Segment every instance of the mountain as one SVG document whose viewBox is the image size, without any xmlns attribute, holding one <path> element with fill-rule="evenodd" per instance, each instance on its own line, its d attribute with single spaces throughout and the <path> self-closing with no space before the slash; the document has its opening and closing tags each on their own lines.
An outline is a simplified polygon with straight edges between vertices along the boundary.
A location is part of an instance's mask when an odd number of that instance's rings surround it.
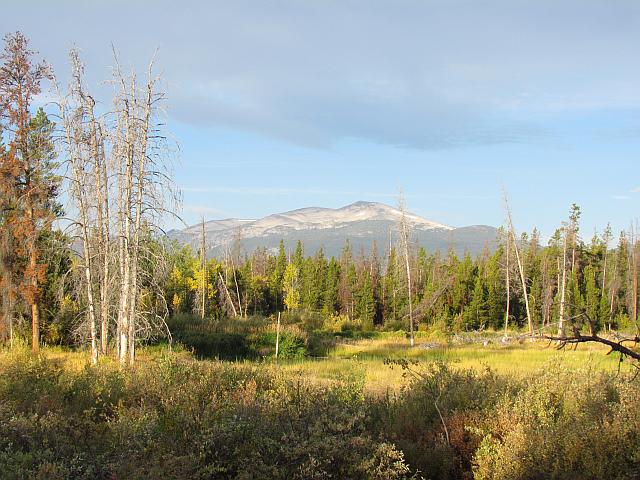
<svg viewBox="0 0 640 480">
<path fill-rule="evenodd" d="M 368 252 L 375 241 L 380 255 L 396 237 L 397 226 L 402 214 L 399 209 L 381 203 L 360 201 L 337 209 L 311 207 L 275 214 L 259 219 L 241 219 L 233 218 L 204 222 L 209 256 L 219 256 L 236 239 L 240 237 L 244 251 L 251 252 L 260 246 L 276 252 L 281 238 L 288 250 L 292 250 L 298 240 L 302 241 L 307 254 L 312 254 L 322 246 L 326 256 L 339 256 L 348 238 L 356 255 L 362 248 Z M 473 255 L 477 255 L 487 246 L 494 249 L 497 231 L 494 227 L 480 225 L 456 228 L 428 220 L 415 214 L 407 213 L 406 219 L 411 228 L 413 240 L 430 251 L 446 251 L 451 247 L 459 254 L 469 251 Z M 197 249 L 200 242 L 202 224 L 197 224 L 182 230 L 172 230 L 168 235 L 179 242 L 188 243 Z"/>
</svg>

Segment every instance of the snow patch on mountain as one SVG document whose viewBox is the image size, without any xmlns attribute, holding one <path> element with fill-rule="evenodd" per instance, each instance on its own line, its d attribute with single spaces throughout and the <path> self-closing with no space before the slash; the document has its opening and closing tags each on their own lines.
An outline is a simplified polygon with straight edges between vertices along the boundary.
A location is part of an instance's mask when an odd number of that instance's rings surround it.
<svg viewBox="0 0 640 480">
<path fill-rule="evenodd" d="M 355 222 L 372 221 L 387 221 L 396 223 L 400 220 L 402 213 L 399 209 L 378 202 L 357 202 L 337 209 L 314 207 L 309 207 L 271 215 L 258 220 L 250 220 L 230 219 L 207 222 L 204 229 L 208 232 L 220 232 L 230 229 L 241 229 L 243 237 L 257 237 L 281 233 L 288 231 L 324 229 L 336 229 Z M 406 218 L 409 224 L 414 228 L 422 230 L 434 229 L 451 230 L 449 226 L 427 220 L 415 214 L 407 213 Z M 198 225 L 186 229 L 190 233 L 198 233 Z"/>
<path fill-rule="evenodd" d="M 360 201 L 337 209 L 314 207 L 309 207 L 270 215 L 260 219 L 245 219 L 231 218 L 204 222 L 209 255 L 217 255 L 238 237 L 242 240 L 243 247 L 250 251 L 259 247 L 274 249 L 282 239 L 289 249 L 294 247 L 297 240 L 302 240 L 310 253 L 323 246 L 327 255 L 338 255 L 348 238 L 354 249 L 370 248 L 372 244 L 386 245 L 395 237 L 402 212 L 397 208 L 380 203 Z M 487 244 L 495 244 L 495 229 L 488 227 L 455 228 L 428 220 L 418 215 L 406 212 L 405 217 L 411 228 L 416 242 L 433 250 L 453 248 L 462 252 L 469 250 L 477 253 Z M 198 249 L 202 224 L 197 224 L 183 230 L 169 232 L 169 237 Z"/>
</svg>

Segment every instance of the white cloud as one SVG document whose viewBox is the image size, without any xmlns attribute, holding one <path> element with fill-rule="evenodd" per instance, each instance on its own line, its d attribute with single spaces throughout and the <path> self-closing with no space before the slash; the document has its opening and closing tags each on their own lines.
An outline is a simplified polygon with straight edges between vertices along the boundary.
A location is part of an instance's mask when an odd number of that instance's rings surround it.
<svg viewBox="0 0 640 480">
<path fill-rule="evenodd" d="M 94 86 L 109 73 L 111 40 L 122 50 L 123 63 L 144 66 L 156 47 L 160 47 L 158 60 L 169 86 L 170 115 L 195 126 L 211 125 L 266 134 L 295 143 L 320 147 L 345 139 L 357 138 L 387 144 L 430 149 L 464 145 L 534 141 L 554 133 L 535 114 L 541 111 L 556 115 L 611 108 L 638 108 L 640 101 L 637 86 L 640 73 L 636 47 L 640 42 L 640 3 L 569 0 L 561 2 L 489 0 L 480 9 L 474 1 L 373 0 L 301 2 L 295 0 L 184 2 L 157 1 L 151 9 L 147 2 L 90 2 L 78 9 L 74 2 L 33 1 L 28 16 L 19 1 L 3 6 L 3 24 L 20 26 L 63 78 L 67 70 L 66 48 L 79 41 Z M 120 6 L 126 3 L 128 15 L 122 16 Z M 140 17 L 149 28 L 139 29 Z"/>
<path fill-rule="evenodd" d="M 183 211 L 189 213 L 201 215 L 206 216 L 215 216 L 213 215 L 222 216 L 228 216 L 228 214 L 221 210 L 212 207 L 200 205 L 183 205 Z"/>
</svg>

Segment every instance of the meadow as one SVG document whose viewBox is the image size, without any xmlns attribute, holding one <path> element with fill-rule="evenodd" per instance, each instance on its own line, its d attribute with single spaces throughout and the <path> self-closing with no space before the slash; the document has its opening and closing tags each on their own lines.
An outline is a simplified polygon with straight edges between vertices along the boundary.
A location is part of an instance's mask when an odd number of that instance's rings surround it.
<svg viewBox="0 0 640 480">
<path fill-rule="evenodd" d="M 453 369 L 482 371 L 487 368 L 498 374 L 523 380 L 541 371 L 550 364 L 559 363 L 570 369 L 588 368 L 612 374 L 633 372 L 631 365 L 620 361 L 619 355 L 606 355 L 608 349 L 600 345 L 583 344 L 574 349 L 558 349 L 555 344 L 543 341 L 501 344 L 497 334 L 495 342 L 485 345 L 481 342 L 456 344 L 444 342 L 440 343 L 418 336 L 415 347 L 410 348 L 404 335 L 383 335 L 379 337 L 338 343 L 335 349 L 325 358 L 281 361 L 279 367 L 284 371 L 318 380 L 333 380 L 347 378 L 356 378 L 362 381 L 367 392 L 374 393 L 383 393 L 387 391 L 398 391 L 402 386 L 406 386 L 410 378 L 401 368 L 388 364 L 388 360 L 406 359 L 417 362 L 418 367 L 432 363 L 441 362 Z"/>
<path fill-rule="evenodd" d="M 485 479 L 572 478 L 637 478 L 640 469 L 640 383 L 633 376 L 633 368 L 598 346 L 582 345 L 575 350 L 560 349 L 543 342 L 501 343 L 496 333 L 490 342 L 469 336 L 440 342 L 419 333 L 415 347 L 410 349 L 402 333 L 376 331 L 365 338 L 338 338 L 325 357 L 274 358 L 270 356 L 235 361 L 200 358 L 190 349 L 176 344 L 170 353 L 166 344 L 140 348 L 136 365 L 122 370 L 115 358 L 106 357 L 91 366 L 89 352 L 50 347 L 33 356 L 24 345 L 0 351 L 0 470 L 6 479 L 127 478 L 299 478 L 472 478 Z"/>
</svg>

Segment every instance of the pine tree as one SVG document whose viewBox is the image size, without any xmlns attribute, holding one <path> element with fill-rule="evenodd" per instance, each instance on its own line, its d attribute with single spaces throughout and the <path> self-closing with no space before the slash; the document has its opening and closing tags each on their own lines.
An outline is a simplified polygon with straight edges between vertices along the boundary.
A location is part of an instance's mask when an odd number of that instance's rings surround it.
<svg viewBox="0 0 640 480">
<path fill-rule="evenodd" d="M 367 328 L 373 327 L 375 311 L 375 304 L 372 280 L 371 276 L 367 270 L 361 270 L 355 290 L 355 309 L 354 316 L 363 322 L 363 325 Z"/>
<path fill-rule="evenodd" d="M 50 68 L 45 62 L 34 63 L 35 52 L 28 49 L 28 40 L 19 32 L 5 36 L 5 47 L 0 59 L 3 63 L 0 67 L 0 118 L 6 119 L 3 131 L 11 133 L 8 143 L 8 151 L 2 158 L 3 191 L 10 195 L 11 210 L 5 211 L 4 228 L 10 228 L 15 241 L 15 254 L 24 259 L 25 265 L 21 272 L 14 277 L 19 278 L 19 289 L 22 297 L 30 307 L 32 322 L 32 350 L 37 351 L 39 347 L 40 329 L 40 305 L 41 285 L 45 279 L 46 265 L 42 260 L 42 253 L 39 249 L 38 240 L 43 233 L 50 230 L 52 222 L 61 211 L 55 200 L 60 179 L 55 175 L 55 152 L 51 137 L 53 126 L 42 109 L 33 117 L 30 108 L 34 97 L 40 93 L 42 81 L 51 78 Z"/>
<path fill-rule="evenodd" d="M 404 289 L 401 288 L 400 281 L 400 274 L 396 249 L 392 247 L 389 252 L 386 271 L 383 280 L 383 309 L 385 321 L 391 321 L 395 322 L 399 320 L 401 316 L 402 299 L 404 298 Z"/>
<path fill-rule="evenodd" d="M 474 287 L 469 304 L 464 308 L 464 319 L 467 327 L 469 327 L 473 329 L 484 328 L 488 321 L 487 310 L 488 312 L 488 307 L 486 299 L 486 288 L 481 274 L 475 276 Z"/>
<path fill-rule="evenodd" d="M 599 330 L 601 325 L 600 310 L 600 290 L 597 285 L 596 270 L 593 265 L 587 265 L 584 269 L 585 293 L 585 298 L 584 307 L 586 312 L 593 322 L 595 322 L 596 332 L 591 333 L 595 333 Z"/>
<path fill-rule="evenodd" d="M 505 312 L 505 298 L 506 294 L 504 281 L 502 277 L 501 266 L 501 260 L 504 254 L 503 247 L 499 247 L 488 260 L 486 270 L 486 278 L 487 298 L 486 302 L 488 325 L 497 330 L 501 328 L 503 324 L 503 320 Z"/>
<path fill-rule="evenodd" d="M 336 313 L 339 309 L 339 293 L 340 271 L 340 264 L 332 257 L 328 265 L 323 298 L 323 305 L 322 309 L 325 314 L 331 315 Z"/>
</svg>

